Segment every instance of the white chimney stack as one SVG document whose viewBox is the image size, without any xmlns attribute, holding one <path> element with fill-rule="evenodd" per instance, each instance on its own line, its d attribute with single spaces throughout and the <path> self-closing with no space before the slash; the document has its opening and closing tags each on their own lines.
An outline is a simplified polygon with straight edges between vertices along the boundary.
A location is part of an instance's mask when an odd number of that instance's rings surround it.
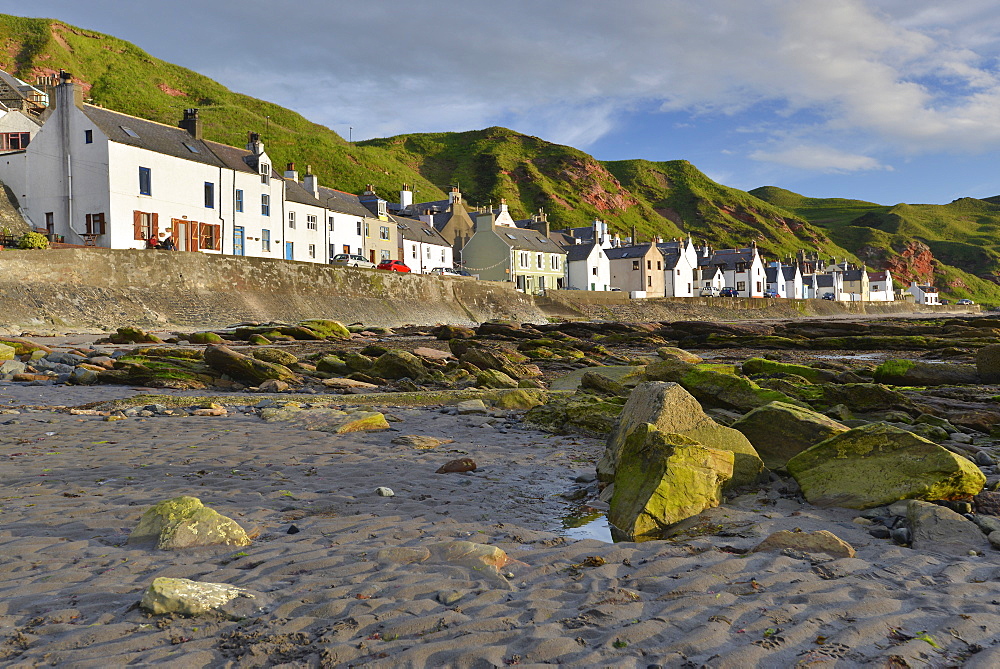
<svg viewBox="0 0 1000 669">
<path fill-rule="evenodd" d="M 400 192 L 400 208 L 405 209 L 413 204 L 413 193 L 405 183 Z"/>
</svg>

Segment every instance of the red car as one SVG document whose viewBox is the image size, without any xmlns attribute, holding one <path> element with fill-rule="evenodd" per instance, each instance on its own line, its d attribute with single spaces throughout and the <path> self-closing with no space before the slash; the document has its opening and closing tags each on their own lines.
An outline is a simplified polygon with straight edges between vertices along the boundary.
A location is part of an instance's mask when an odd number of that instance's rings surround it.
<svg viewBox="0 0 1000 669">
<path fill-rule="evenodd" d="M 411 271 L 409 267 L 399 260 L 387 260 L 377 264 L 377 269 L 382 270 L 386 270 L 407 273 Z"/>
</svg>

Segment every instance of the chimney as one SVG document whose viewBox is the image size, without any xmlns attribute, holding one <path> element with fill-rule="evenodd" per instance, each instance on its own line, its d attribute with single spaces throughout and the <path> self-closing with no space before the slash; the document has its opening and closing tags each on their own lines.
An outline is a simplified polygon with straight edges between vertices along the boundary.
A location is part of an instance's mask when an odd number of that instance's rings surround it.
<svg viewBox="0 0 1000 669">
<path fill-rule="evenodd" d="M 495 226 L 495 215 L 490 211 L 483 212 L 476 212 L 474 219 L 474 228 L 476 232 L 482 230 L 493 229 Z"/>
<path fill-rule="evenodd" d="M 179 122 L 179 127 L 186 130 L 195 140 L 201 140 L 203 136 L 202 124 L 198 114 L 198 109 L 194 108 L 184 109 L 184 114 L 183 119 Z"/>
<path fill-rule="evenodd" d="M 629 241 L 632 246 L 638 244 L 637 227 L 633 225 L 631 228 L 631 236 Z"/>
<path fill-rule="evenodd" d="M 56 108 L 66 108 L 74 106 L 83 109 L 83 91 L 81 86 L 73 82 L 73 75 L 60 69 L 60 83 L 56 88 Z"/>
<path fill-rule="evenodd" d="M 293 181 L 298 182 L 299 179 L 297 170 L 295 168 L 295 164 L 290 162 L 286 164 L 286 169 L 284 173 L 285 178 Z"/>
<path fill-rule="evenodd" d="M 501 198 L 499 208 L 499 212 L 501 213 L 508 212 L 508 206 L 506 202 L 505 198 Z"/>
<path fill-rule="evenodd" d="M 413 193 L 409 186 L 404 183 L 400 192 L 400 209 L 405 209 L 413 204 Z"/>
<path fill-rule="evenodd" d="M 319 194 L 319 186 L 317 177 L 312 172 L 311 165 L 307 165 L 305 176 L 303 180 L 303 185 L 307 191 L 309 191 L 313 196 L 318 198 Z"/>
<path fill-rule="evenodd" d="M 550 232 L 550 225 L 547 219 L 547 216 L 540 216 L 539 218 L 531 223 L 531 228 L 548 239 Z"/>
<path fill-rule="evenodd" d="M 461 203 L 462 197 L 460 190 L 457 186 L 452 186 L 449 195 L 449 204 Z"/>
<path fill-rule="evenodd" d="M 253 132 L 248 132 L 248 139 L 246 147 L 254 156 L 258 157 L 264 153 L 264 145 L 259 133 Z"/>
</svg>

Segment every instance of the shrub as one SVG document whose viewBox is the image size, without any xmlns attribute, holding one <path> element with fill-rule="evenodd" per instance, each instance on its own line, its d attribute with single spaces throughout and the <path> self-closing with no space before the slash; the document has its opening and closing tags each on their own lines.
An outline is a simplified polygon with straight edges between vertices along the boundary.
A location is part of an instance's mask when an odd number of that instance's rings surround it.
<svg viewBox="0 0 1000 669">
<path fill-rule="evenodd" d="M 49 240 L 43 235 L 36 232 L 26 232 L 21 238 L 18 244 L 18 249 L 47 249 L 49 246 Z"/>
</svg>

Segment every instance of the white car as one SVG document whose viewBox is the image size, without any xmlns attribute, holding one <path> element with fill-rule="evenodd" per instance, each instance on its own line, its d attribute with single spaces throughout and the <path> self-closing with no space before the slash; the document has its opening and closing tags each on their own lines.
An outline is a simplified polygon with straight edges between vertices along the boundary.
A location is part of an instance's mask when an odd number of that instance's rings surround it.
<svg viewBox="0 0 1000 669">
<path fill-rule="evenodd" d="M 451 268 L 445 267 L 437 267 L 430 270 L 428 274 L 432 274 L 444 276 L 461 276 L 461 273 Z"/>
<path fill-rule="evenodd" d="M 721 292 L 720 288 L 713 286 L 706 286 L 700 291 L 700 296 L 707 297 L 719 297 Z"/>
<path fill-rule="evenodd" d="M 347 254 L 336 254 L 331 261 L 334 264 L 356 267 L 375 269 L 376 265 L 368 260 L 364 256 Z"/>
</svg>

